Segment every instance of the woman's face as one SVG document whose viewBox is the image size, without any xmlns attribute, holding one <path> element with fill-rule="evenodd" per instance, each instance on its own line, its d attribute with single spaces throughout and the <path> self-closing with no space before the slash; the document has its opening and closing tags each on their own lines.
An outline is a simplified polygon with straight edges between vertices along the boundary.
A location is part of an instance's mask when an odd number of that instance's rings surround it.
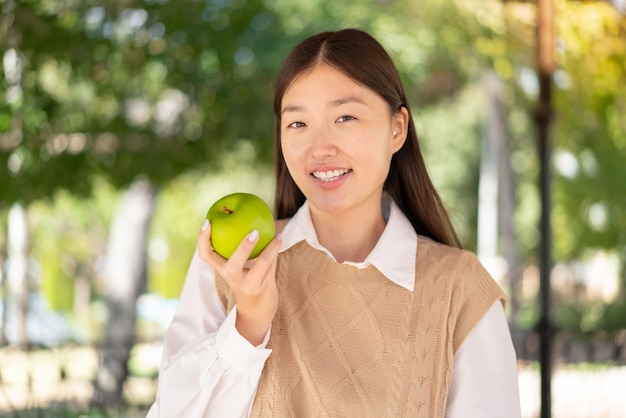
<svg viewBox="0 0 626 418">
<path fill-rule="evenodd" d="M 282 99 L 281 114 L 281 145 L 286 165 L 293 179 L 308 200 L 312 210 L 335 214 L 350 211 L 358 215 L 360 209 L 379 211 L 383 185 L 388 173 L 392 155 L 400 149 L 406 137 L 408 121 L 408 113 L 405 108 L 393 116 L 384 99 L 373 91 L 357 83 L 342 73 L 327 65 L 321 64 L 296 79 L 286 91 Z"/>
</svg>

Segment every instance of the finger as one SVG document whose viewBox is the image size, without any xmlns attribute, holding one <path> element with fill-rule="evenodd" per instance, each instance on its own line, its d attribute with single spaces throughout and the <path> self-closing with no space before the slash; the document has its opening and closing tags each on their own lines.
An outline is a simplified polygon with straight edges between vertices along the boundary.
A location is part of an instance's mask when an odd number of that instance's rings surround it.
<svg viewBox="0 0 626 418">
<path fill-rule="evenodd" d="M 199 254 L 203 260 L 208 261 L 208 257 L 210 252 L 212 252 L 212 248 L 210 240 L 211 232 L 211 225 L 209 221 L 205 220 L 200 231 L 199 231 L 197 239 L 197 246 Z"/>
<path fill-rule="evenodd" d="M 219 272 L 222 270 L 226 260 L 214 251 L 211 242 L 211 223 L 206 219 L 198 235 L 197 244 L 198 252 L 201 258 Z"/>
<path fill-rule="evenodd" d="M 279 252 L 282 242 L 279 236 L 277 236 L 271 241 L 259 255 L 256 259 L 254 264 L 250 270 L 254 270 L 254 273 L 259 274 L 263 277 L 267 276 L 270 271 L 274 268 L 275 269 L 276 264 L 277 256 Z"/>
<path fill-rule="evenodd" d="M 257 258 L 257 262 L 260 261 L 264 263 L 270 263 L 276 258 L 281 246 L 282 242 L 279 236 L 275 236 L 277 237 L 273 238 L 259 255 Z"/>
<path fill-rule="evenodd" d="M 257 230 L 253 230 L 242 240 L 236 249 L 228 260 L 229 268 L 232 268 L 241 270 L 244 266 L 257 243 L 259 239 L 259 233 Z"/>
</svg>

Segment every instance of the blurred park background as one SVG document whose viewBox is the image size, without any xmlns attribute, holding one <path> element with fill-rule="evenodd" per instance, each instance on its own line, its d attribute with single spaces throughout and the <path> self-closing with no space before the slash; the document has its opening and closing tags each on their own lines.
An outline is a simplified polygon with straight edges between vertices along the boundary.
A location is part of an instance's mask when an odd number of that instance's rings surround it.
<svg viewBox="0 0 626 418">
<path fill-rule="evenodd" d="M 0 119 L 0 417 L 143 417 L 155 396 L 163 332 L 172 317 L 203 218 L 212 201 L 231 191 L 252 191 L 272 203 L 272 90 L 274 77 L 288 49 L 310 33 L 347 27 L 365 28 L 380 40 L 395 59 L 407 87 L 429 169 L 451 212 L 465 247 L 474 250 L 510 296 L 508 313 L 518 355 L 523 417 L 539 417 L 541 404 L 538 324 L 542 315 L 540 276 L 541 161 L 538 137 L 542 120 L 549 135 L 550 231 L 550 317 L 554 324 L 550 406 L 554 417 L 626 417 L 626 166 L 626 1 L 555 0 L 550 42 L 555 62 L 548 72 L 550 108 L 543 107 L 538 58 L 537 2 L 497 0 L 0 0 L 1 90 Z"/>
</svg>

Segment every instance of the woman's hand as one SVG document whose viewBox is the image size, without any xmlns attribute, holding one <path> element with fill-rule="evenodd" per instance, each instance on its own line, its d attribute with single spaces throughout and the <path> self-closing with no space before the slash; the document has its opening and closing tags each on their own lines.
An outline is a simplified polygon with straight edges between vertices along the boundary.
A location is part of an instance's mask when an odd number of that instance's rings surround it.
<svg viewBox="0 0 626 418">
<path fill-rule="evenodd" d="M 207 220 L 198 236 L 197 245 L 200 257 L 214 268 L 217 273 L 225 279 L 235 294 L 237 311 L 236 328 L 240 334 L 255 346 L 261 344 L 270 327 L 278 307 L 278 293 L 276 285 L 276 275 L 277 257 L 281 242 L 278 238 L 274 238 L 260 254 L 257 258 L 248 263 L 248 258 L 258 240 L 258 231 L 253 231 L 246 236 L 229 259 L 225 259 L 219 255 L 212 249 L 210 241 L 211 225 Z"/>
</svg>

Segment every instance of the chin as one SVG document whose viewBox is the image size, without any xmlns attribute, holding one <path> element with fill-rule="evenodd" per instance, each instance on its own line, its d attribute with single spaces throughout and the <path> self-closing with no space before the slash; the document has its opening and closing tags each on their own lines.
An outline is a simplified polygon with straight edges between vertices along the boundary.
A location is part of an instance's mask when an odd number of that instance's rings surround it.
<svg viewBox="0 0 626 418">
<path fill-rule="evenodd" d="M 350 207 L 345 200 L 341 199 L 331 198 L 313 198 L 309 200 L 309 205 L 318 211 L 324 213 L 337 215 L 342 213 L 349 209 Z"/>
</svg>

